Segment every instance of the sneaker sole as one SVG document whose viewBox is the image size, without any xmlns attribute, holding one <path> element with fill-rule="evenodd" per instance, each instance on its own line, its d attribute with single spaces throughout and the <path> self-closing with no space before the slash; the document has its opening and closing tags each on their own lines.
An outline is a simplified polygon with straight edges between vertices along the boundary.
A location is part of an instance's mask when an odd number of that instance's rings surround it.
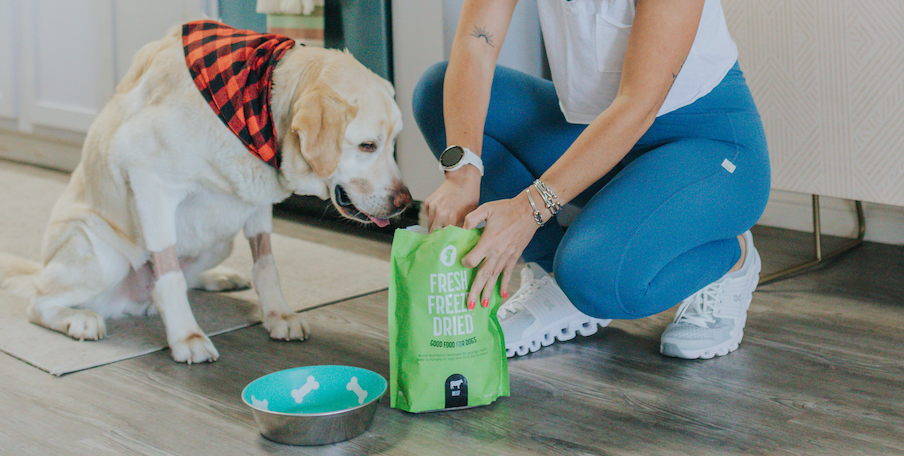
<svg viewBox="0 0 904 456">
<path fill-rule="evenodd" d="M 680 349 L 677 345 L 670 343 L 660 343 L 660 353 L 666 356 L 687 359 L 711 359 L 717 356 L 724 356 L 738 349 L 743 337 L 744 329 L 746 325 L 746 315 L 752 300 L 752 295 L 758 285 L 761 268 L 761 261 L 758 256 L 755 264 L 756 272 L 748 284 L 748 291 L 751 295 L 751 300 L 746 303 L 744 307 L 744 316 L 735 330 L 736 334 L 732 334 L 732 338 L 722 343 L 715 346 L 702 349 L 685 351 Z"/>
<path fill-rule="evenodd" d="M 660 351 L 663 355 L 671 357 L 687 359 L 711 359 L 717 356 L 724 356 L 738 349 L 743 335 L 743 329 L 742 327 L 740 337 L 725 342 L 717 346 L 695 351 L 683 351 L 677 345 L 670 343 L 664 343 L 660 345 Z"/>
<path fill-rule="evenodd" d="M 580 319 L 557 323 L 544 332 L 539 333 L 536 337 L 523 339 L 513 344 L 506 344 L 506 356 L 510 358 L 516 356 L 523 356 L 529 353 L 535 352 L 541 348 L 553 344 L 556 340 L 564 342 L 573 339 L 576 335 L 587 336 L 595 334 L 599 328 L 608 326 L 611 320 L 586 317 Z"/>
</svg>

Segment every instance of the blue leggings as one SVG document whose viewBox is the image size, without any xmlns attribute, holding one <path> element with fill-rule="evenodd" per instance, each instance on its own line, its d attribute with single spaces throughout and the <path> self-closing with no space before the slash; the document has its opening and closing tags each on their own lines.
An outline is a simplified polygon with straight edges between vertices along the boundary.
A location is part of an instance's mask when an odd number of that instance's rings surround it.
<svg viewBox="0 0 904 456">
<path fill-rule="evenodd" d="M 737 63 L 714 90 L 690 105 L 658 117 L 646 133 L 615 168 L 571 202 L 582 209 L 566 230 L 553 221 L 540 228 L 523 254 L 524 261 L 534 261 L 553 273 L 564 292 L 581 311 L 596 318 L 634 319 L 662 312 L 724 275 L 741 257 L 737 236 L 753 226 L 765 208 L 770 186 L 770 172 L 766 142 L 760 118 Z M 481 183 L 481 203 L 516 196 L 546 171 L 565 151 L 587 126 L 565 122 L 552 82 L 503 67 L 496 67 L 482 147 L 485 175 Z M 443 61 L 427 70 L 415 90 L 413 105 L 416 122 L 436 156 L 446 147 L 442 105 L 443 80 L 447 64 Z"/>
</svg>

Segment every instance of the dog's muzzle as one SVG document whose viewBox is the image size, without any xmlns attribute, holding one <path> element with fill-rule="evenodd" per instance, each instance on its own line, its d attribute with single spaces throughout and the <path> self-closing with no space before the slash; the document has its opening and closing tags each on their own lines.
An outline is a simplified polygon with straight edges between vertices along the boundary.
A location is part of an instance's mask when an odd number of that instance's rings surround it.
<svg viewBox="0 0 904 456">
<path fill-rule="evenodd" d="M 347 217 L 364 223 L 371 222 L 382 228 L 389 225 L 389 219 L 376 217 L 365 213 L 354 205 L 345 189 L 340 185 L 336 185 L 334 189 L 334 199 L 340 213 Z"/>
<path fill-rule="evenodd" d="M 344 208 L 352 207 L 354 206 L 349 197 L 347 193 L 341 185 L 337 185 L 335 188 L 335 200 L 338 205 Z"/>
</svg>

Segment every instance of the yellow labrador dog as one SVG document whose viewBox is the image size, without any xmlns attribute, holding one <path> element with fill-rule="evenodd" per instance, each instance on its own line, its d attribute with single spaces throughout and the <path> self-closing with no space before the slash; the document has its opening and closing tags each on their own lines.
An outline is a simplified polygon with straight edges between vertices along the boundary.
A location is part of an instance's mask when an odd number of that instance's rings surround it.
<svg viewBox="0 0 904 456">
<path fill-rule="evenodd" d="M 270 243 L 273 205 L 294 193 L 329 198 L 343 216 L 364 222 L 384 225 L 412 202 L 393 157 L 394 142 L 403 125 L 392 87 L 345 52 L 291 45 L 272 70 L 270 109 L 281 162 L 277 169 L 251 153 L 217 116 L 196 87 L 187 67 L 180 28 L 174 28 L 165 38 L 142 47 L 117 90 L 89 130 L 80 162 L 63 194 L 53 208 L 43 242 L 43 266 L 7 255 L 0 256 L 0 283 L 32 298 L 26 314 L 32 322 L 81 340 L 105 337 L 104 318 L 160 312 L 174 360 L 193 364 L 218 359 L 218 351 L 196 323 L 187 298 L 187 288 L 221 291 L 254 286 L 259 295 L 264 326 L 274 339 L 307 339 L 309 326 L 287 306 L 280 287 Z M 217 266 L 229 256 L 239 230 L 249 241 L 254 261 L 251 279 Z"/>
</svg>

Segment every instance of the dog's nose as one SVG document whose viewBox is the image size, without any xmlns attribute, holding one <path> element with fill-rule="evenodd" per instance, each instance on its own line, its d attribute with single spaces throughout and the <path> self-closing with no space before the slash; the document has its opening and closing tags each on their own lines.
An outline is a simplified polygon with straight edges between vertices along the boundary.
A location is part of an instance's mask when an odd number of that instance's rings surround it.
<svg viewBox="0 0 904 456">
<path fill-rule="evenodd" d="M 411 195 L 407 187 L 399 181 L 393 193 L 393 204 L 396 209 L 401 210 L 406 208 L 411 205 L 413 200 Z"/>
</svg>

